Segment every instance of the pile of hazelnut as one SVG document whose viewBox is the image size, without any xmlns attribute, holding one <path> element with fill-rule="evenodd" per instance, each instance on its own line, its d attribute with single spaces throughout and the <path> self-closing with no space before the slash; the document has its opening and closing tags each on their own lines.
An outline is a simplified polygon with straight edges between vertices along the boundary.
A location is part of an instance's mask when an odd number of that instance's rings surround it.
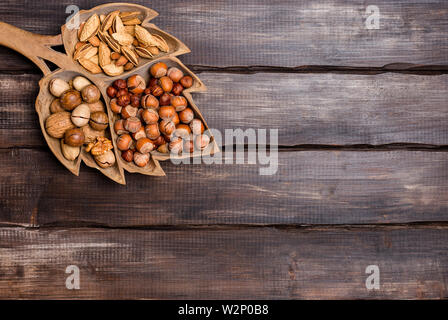
<svg viewBox="0 0 448 320">
<path fill-rule="evenodd" d="M 49 85 L 49 90 L 55 98 L 50 105 L 50 111 L 51 115 L 46 119 L 45 124 L 46 132 L 52 137 L 60 140 L 62 154 L 68 160 L 72 161 L 78 158 L 82 146 L 86 145 L 85 150 L 91 154 L 100 167 L 105 168 L 112 166 L 115 162 L 115 158 L 111 141 L 107 139 L 105 130 L 109 124 L 108 117 L 105 111 L 104 105 L 100 99 L 101 95 L 99 89 L 83 76 L 78 76 L 68 82 L 59 78 L 52 79 Z"/>
<path fill-rule="evenodd" d="M 118 137 L 116 143 L 117 148 L 121 151 L 122 158 L 128 162 L 133 162 L 140 167 L 146 166 L 150 158 L 150 152 L 156 150 L 162 153 L 171 153 L 177 155 L 183 153 L 193 153 L 195 149 L 202 151 L 209 145 L 210 137 L 204 134 L 204 124 L 200 119 L 196 118 L 193 111 L 189 106 L 187 99 L 182 94 L 183 90 L 189 88 L 193 85 L 193 78 L 183 73 L 179 68 L 174 67 L 168 68 L 164 62 L 159 62 L 151 66 L 150 71 L 151 76 L 148 82 L 140 75 L 133 75 L 126 80 L 122 79 L 116 80 L 107 89 L 107 94 L 111 98 L 110 108 L 118 117 L 114 124 L 114 130 Z"/>
</svg>

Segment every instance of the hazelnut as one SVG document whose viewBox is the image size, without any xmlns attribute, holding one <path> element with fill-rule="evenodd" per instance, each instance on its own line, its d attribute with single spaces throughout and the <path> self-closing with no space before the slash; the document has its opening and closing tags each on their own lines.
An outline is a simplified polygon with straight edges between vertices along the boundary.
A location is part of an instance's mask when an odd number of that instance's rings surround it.
<svg viewBox="0 0 448 320">
<path fill-rule="evenodd" d="M 189 126 L 185 124 L 179 124 L 175 126 L 177 127 L 176 128 L 174 132 L 174 135 L 183 139 L 188 139 L 191 133 L 191 130 Z"/>
<path fill-rule="evenodd" d="M 161 96 L 164 92 L 162 88 L 158 85 L 157 85 L 153 87 L 151 87 L 151 94 L 156 97 L 157 97 Z"/>
<path fill-rule="evenodd" d="M 51 113 L 55 113 L 65 111 L 65 110 L 62 106 L 59 99 L 54 99 L 50 105 L 50 111 Z"/>
<path fill-rule="evenodd" d="M 190 88 L 193 84 L 193 78 L 191 76 L 187 75 L 181 78 L 183 79 L 180 80 L 180 84 L 185 88 Z"/>
<path fill-rule="evenodd" d="M 116 94 L 116 96 L 117 98 L 123 95 L 129 94 L 128 93 L 128 89 L 126 88 L 122 89 L 119 89 Z"/>
<path fill-rule="evenodd" d="M 135 94 L 133 94 L 132 96 L 131 94 L 130 103 L 131 105 L 136 108 L 140 107 L 140 103 L 141 97 L 139 95 Z"/>
<path fill-rule="evenodd" d="M 173 106 L 162 106 L 159 110 L 159 117 L 163 119 L 170 120 L 174 118 L 176 113 L 176 112 Z"/>
<path fill-rule="evenodd" d="M 158 112 L 153 109 L 144 109 L 141 115 L 141 116 L 143 120 L 146 124 L 153 124 L 158 122 L 159 118 Z"/>
<path fill-rule="evenodd" d="M 194 117 L 194 113 L 192 109 L 191 108 L 187 108 L 185 109 L 179 113 L 179 117 L 181 122 L 188 124 L 192 121 Z"/>
<path fill-rule="evenodd" d="M 100 112 L 95 112 L 91 114 L 89 123 L 92 128 L 96 130 L 103 130 L 107 128 L 108 126 L 108 117 L 106 113 L 104 112 L 98 111 Z"/>
<path fill-rule="evenodd" d="M 132 133 L 132 137 L 134 140 L 138 140 L 142 138 L 146 138 L 146 134 L 145 129 L 142 125 L 135 133 Z"/>
<path fill-rule="evenodd" d="M 82 132 L 83 131 L 85 138 L 85 143 L 87 144 L 96 141 L 97 137 L 104 137 L 105 135 L 105 131 L 103 130 L 97 131 L 99 130 L 95 130 L 88 125 L 86 125 L 81 128 Z"/>
<path fill-rule="evenodd" d="M 170 105 L 171 101 L 172 94 L 165 92 L 159 98 L 158 96 L 160 106 L 165 106 Z"/>
<path fill-rule="evenodd" d="M 195 147 L 199 150 L 204 151 L 202 150 L 206 149 L 209 144 L 210 140 L 209 136 L 205 135 L 199 135 L 195 137 L 194 141 Z"/>
<path fill-rule="evenodd" d="M 172 120 L 175 125 L 178 125 L 180 122 L 179 118 L 178 113 L 175 113 L 175 114 Z"/>
<path fill-rule="evenodd" d="M 72 111 L 75 108 L 82 103 L 81 95 L 78 91 L 72 89 L 65 91 L 61 96 L 60 101 L 63 108 L 68 111 Z"/>
<path fill-rule="evenodd" d="M 160 135 L 159 125 L 156 123 L 154 124 L 149 124 L 145 126 L 145 131 L 147 138 L 153 140 L 157 139 Z"/>
<path fill-rule="evenodd" d="M 159 79 L 159 84 L 163 91 L 167 92 L 171 92 L 171 91 L 173 87 L 173 82 L 169 77 L 165 76 L 164 76 Z"/>
<path fill-rule="evenodd" d="M 174 136 L 173 134 L 169 135 L 163 135 L 163 137 L 166 142 L 170 142 L 171 140 Z"/>
<path fill-rule="evenodd" d="M 134 133 L 138 131 L 142 125 L 141 120 L 136 117 L 132 116 L 134 117 L 130 117 L 124 121 L 124 128 L 131 133 Z"/>
<path fill-rule="evenodd" d="M 124 160 L 128 162 L 132 162 L 133 161 L 134 153 L 132 150 L 128 149 L 129 150 L 122 151 L 121 155 L 123 159 Z"/>
<path fill-rule="evenodd" d="M 124 107 L 130 104 L 130 95 L 126 93 L 127 94 L 122 95 L 117 97 L 117 104 L 123 107 Z"/>
<path fill-rule="evenodd" d="M 169 153 L 168 146 L 168 145 L 169 144 L 165 143 L 161 145 L 157 148 L 157 150 L 158 152 L 163 153 Z"/>
<path fill-rule="evenodd" d="M 159 129 L 162 134 L 170 136 L 174 131 L 175 129 L 175 124 L 170 120 L 162 120 L 159 125 Z"/>
<path fill-rule="evenodd" d="M 71 120 L 76 126 L 81 127 L 89 123 L 90 115 L 90 109 L 88 105 L 86 104 L 80 104 L 79 106 L 74 109 L 71 115 Z"/>
<path fill-rule="evenodd" d="M 174 82 L 179 82 L 184 75 L 184 73 L 179 69 L 175 67 L 170 67 L 167 72 L 167 76 Z"/>
<path fill-rule="evenodd" d="M 167 73 L 167 65 L 163 62 L 159 62 L 151 66 L 150 71 L 151 75 L 156 78 L 160 78 L 166 75 Z"/>
<path fill-rule="evenodd" d="M 51 93 L 52 94 L 57 97 L 60 97 L 65 91 L 70 90 L 70 85 L 65 81 L 61 79 L 57 78 L 53 79 L 52 79 L 49 84 L 49 89 Z"/>
<path fill-rule="evenodd" d="M 135 94 L 142 94 L 146 87 L 146 82 L 143 77 L 142 77 L 139 75 L 133 75 L 127 79 L 127 86 L 129 91 Z"/>
<path fill-rule="evenodd" d="M 77 128 L 73 128 L 66 131 L 64 135 L 64 142 L 69 145 L 73 147 L 78 147 L 83 145 L 85 141 L 85 137 L 83 132 L 81 129 Z"/>
<path fill-rule="evenodd" d="M 154 150 L 155 149 L 155 145 L 151 142 L 151 140 L 145 137 L 139 139 L 136 144 L 136 149 L 141 153 L 148 153 Z"/>
<path fill-rule="evenodd" d="M 156 78 L 151 78 L 148 83 L 148 88 L 154 87 L 154 86 L 158 85 L 158 79 Z"/>
<path fill-rule="evenodd" d="M 72 82 L 74 88 L 78 91 L 82 91 L 82 89 L 86 87 L 86 86 L 91 84 L 91 82 L 89 80 L 82 76 L 78 76 L 74 78 Z"/>
<path fill-rule="evenodd" d="M 103 154 L 94 156 L 94 158 L 98 165 L 102 168 L 106 168 L 110 167 L 114 165 L 116 160 L 115 157 L 114 152 L 111 150 L 109 150 Z"/>
<path fill-rule="evenodd" d="M 160 136 L 153 140 L 150 140 L 157 146 L 159 146 L 165 143 L 166 142 L 164 138 L 162 138 L 164 137 L 160 135 Z"/>
<path fill-rule="evenodd" d="M 184 88 L 183 87 L 180 83 L 174 83 L 173 88 L 171 92 L 172 92 L 172 94 L 176 95 L 176 96 L 181 94 Z"/>
<path fill-rule="evenodd" d="M 140 119 L 141 121 L 142 119 L 142 114 L 145 109 L 141 108 L 139 108 L 137 112 L 137 113 L 136 117 Z"/>
<path fill-rule="evenodd" d="M 183 148 L 183 140 L 177 137 L 174 137 L 168 145 L 168 147 L 171 153 L 175 154 L 179 154 L 182 152 Z"/>
<path fill-rule="evenodd" d="M 117 90 L 121 89 L 125 89 L 127 86 L 127 84 L 125 80 L 122 79 L 118 79 L 113 82 L 113 88 L 114 86 Z"/>
<path fill-rule="evenodd" d="M 128 134 L 123 134 L 118 137 L 116 142 L 118 150 L 124 151 L 130 149 L 132 142 L 132 137 Z"/>
<path fill-rule="evenodd" d="M 63 139 L 60 140 L 61 146 L 61 150 L 64 157 L 68 160 L 72 161 L 76 159 L 79 156 L 80 152 L 80 147 L 73 147 L 69 145 L 65 144 Z"/>
<path fill-rule="evenodd" d="M 118 106 L 117 99 L 115 98 L 110 101 L 110 106 L 111 110 L 115 113 L 120 113 L 122 109 L 122 108 L 119 104 Z"/>
<path fill-rule="evenodd" d="M 107 89 L 106 94 L 107 92 L 107 94 L 110 98 L 114 98 L 115 97 L 117 93 L 117 89 L 112 86 L 109 86 Z"/>
<path fill-rule="evenodd" d="M 204 131 L 204 126 L 201 120 L 197 119 L 193 119 L 190 123 L 189 125 L 190 125 L 191 130 L 194 135 L 199 135 L 203 133 Z"/>
<path fill-rule="evenodd" d="M 105 110 L 103 102 L 99 100 L 99 101 L 93 103 L 89 103 L 88 106 L 90 110 L 90 113 L 99 112 L 97 111 L 105 112 Z"/>
<path fill-rule="evenodd" d="M 158 109 L 159 105 L 159 100 L 158 102 L 157 98 L 150 94 L 146 94 L 148 95 L 144 95 L 141 99 L 141 105 L 143 108 L 147 108 Z"/>
<path fill-rule="evenodd" d="M 71 120 L 71 113 L 66 111 L 61 111 L 63 112 L 58 112 L 51 115 L 46 119 L 45 124 L 46 131 L 51 137 L 56 138 L 63 138 L 65 131 L 66 131 L 75 127 Z"/>
<path fill-rule="evenodd" d="M 101 94 L 99 90 L 95 85 L 91 84 L 83 88 L 81 92 L 83 100 L 88 103 L 92 103 L 96 102 L 101 98 Z"/>
<path fill-rule="evenodd" d="M 115 120 L 114 126 L 114 130 L 117 135 L 120 135 L 124 134 L 129 132 L 124 128 L 124 121 L 126 120 L 120 119 L 116 121 Z"/>
<path fill-rule="evenodd" d="M 148 153 L 144 153 L 144 154 L 139 152 L 135 152 L 134 155 L 134 162 L 137 166 L 142 167 L 146 166 L 148 164 L 149 160 L 150 157 Z"/>
<path fill-rule="evenodd" d="M 190 139 L 186 139 L 188 140 L 184 140 L 183 151 L 183 152 L 190 153 L 190 154 L 194 152 L 194 142 Z"/>
<path fill-rule="evenodd" d="M 138 109 L 130 105 L 125 106 L 127 107 L 122 108 L 121 113 L 122 118 L 124 119 L 128 119 L 130 117 L 135 117 L 137 115 Z"/>
<path fill-rule="evenodd" d="M 178 112 L 182 111 L 187 107 L 188 103 L 186 99 L 182 96 L 173 96 L 171 99 L 171 105 L 175 108 L 176 112 Z"/>
</svg>

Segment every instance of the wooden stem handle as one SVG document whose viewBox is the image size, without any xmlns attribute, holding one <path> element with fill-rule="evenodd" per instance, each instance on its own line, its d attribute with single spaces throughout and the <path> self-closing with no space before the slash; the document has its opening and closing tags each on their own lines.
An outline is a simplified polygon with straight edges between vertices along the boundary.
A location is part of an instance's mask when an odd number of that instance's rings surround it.
<svg viewBox="0 0 448 320">
<path fill-rule="evenodd" d="M 62 68 L 70 63 L 67 56 L 48 47 L 62 44 L 62 35 L 52 36 L 39 35 L 21 29 L 6 23 L 0 21 L 0 45 L 8 47 L 22 54 L 36 64 L 42 71 L 46 75 L 52 72 L 51 71 L 43 59 L 50 61 L 59 67 Z"/>
</svg>

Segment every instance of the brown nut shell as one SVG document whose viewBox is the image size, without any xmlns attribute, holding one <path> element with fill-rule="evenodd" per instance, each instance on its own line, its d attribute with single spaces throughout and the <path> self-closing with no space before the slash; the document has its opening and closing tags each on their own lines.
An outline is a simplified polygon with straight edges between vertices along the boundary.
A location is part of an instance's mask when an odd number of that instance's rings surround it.
<svg viewBox="0 0 448 320">
<path fill-rule="evenodd" d="M 161 106 L 159 110 L 159 117 L 164 120 L 170 120 L 174 118 L 176 114 L 176 111 L 174 107 L 172 106 Z"/>
<path fill-rule="evenodd" d="M 162 134 L 169 136 L 173 133 L 176 127 L 175 126 L 174 122 L 170 120 L 165 120 L 165 119 L 161 121 L 159 125 L 159 129 Z"/>
<path fill-rule="evenodd" d="M 66 91 L 61 95 L 60 100 L 61 104 L 64 109 L 68 111 L 72 111 L 75 108 L 82 103 L 82 101 L 80 93 L 76 90 L 71 89 Z"/>
<path fill-rule="evenodd" d="M 144 95 L 141 99 L 141 107 L 145 108 L 158 109 L 159 107 L 159 103 L 158 99 L 154 96 L 150 94 L 146 94 L 148 95 Z"/>
<path fill-rule="evenodd" d="M 149 139 L 153 140 L 157 139 L 160 135 L 159 125 L 156 123 L 154 124 L 149 124 L 145 126 L 145 131 L 146 135 Z"/>
<path fill-rule="evenodd" d="M 132 142 L 132 137 L 128 134 L 123 134 L 118 137 L 116 142 L 117 144 L 117 148 L 122 151 L 124 151 L 130 149 L 131 146 L 133 141 Z"/>
<path fill-rule="evenodd" d="M 99 90 L 95 85 L 91 84 L 84 87 L 81 92 L 83 100 L 88 103 L 93 103 L 99 101 L 100 97 L 101 99 L 101 94 Z"/>
<path fill-rule="evenodd" d="M 136 144 L 136 149 L 141 153 L 148 153 L 154 150 L 155 148 L 155 146 L 153 142 L 149 139 L 145 137 L 139 139 Z"/>
<path fill-rule="evenodd" d="M 194 135 L 199 135 L 203 133 L 204 131 L 204 126 L 201 120 L 197 119 L 193 119 L 190 123 L 189 125 L 190 125 L 191 130 Z"/>
<path fill-rule="evenodd" d="M 114 130 L 117 135 L 120 135 L 124 134 L 129 132 L 124 128 L 124 121 L 126 120 L 120 119 L 116 121 L 115 120 L 114 126 Z"/>
<path fill-rule="evenodd" d="M 146 166 L 148 164 L 150 157 L 151 156 L 147 153 L 134 152 L 134 162 L 137 166 L 142 167 Z"/>
<path fill-rule="evenodd" d="M 141 128 L 142 124 L 139 118 L 135 117 L 131 117 L 127 119 L 126 119 L 124 123 L 124 128 L 131 133 L 135 133 L 136 132 Z"/>
<path fill-rule="evenodd" d="M 175 108 L 176 112 L 180 112 L 184 110 L 187 107 L 188 103 L 185 97 L 181 96 L 174 96 L 172 97 L 171 98 L 171 105 Z"/>
<path fill-rule="evenodd" d="M 56 138 L 63 138 L 65 131 L 76 127 L 71 120 L 71 113 L 66 111 L 61 111 L 63 112 L 58 112 L 51 115 L 46 119 L 45 125 L 46 131 L 51 137 Z"/>
<path fill-rule="evenodd" d="M 83 145 L 85 141 L 85 137 L 83 132 L 81 129 L 77 128 L 73 128 L 66 131 L 64 135 L 64 142 L 70 146 L 74 147 L 78 147 Z"/>
<path fill-rule="evenodd" d="M 194 113 L 192 109 L 191 108 L 187 108 L 185 109 L 179 113 L 179 117 L 181 122 L 187 124 L 189 124 L 194 118 Z"/>
<path fill-rule="evenodd" d="M 157 123 L 159 119 L 159 115 L 158 112 L 153 109 L 144 109 L 141 114 L 142 120 L 147 124 L 152 124 Z"/>
<path fill-rule="evenodd" d="M 98 111 L 100 112 L 95 112 L 92 114 L 91 114 L 89 123 L 92 128 L 96 130 L 103 130 L 107 128 L 108 126 L 108 118 L 106 113 L 104 112 Z"/>
</svg>

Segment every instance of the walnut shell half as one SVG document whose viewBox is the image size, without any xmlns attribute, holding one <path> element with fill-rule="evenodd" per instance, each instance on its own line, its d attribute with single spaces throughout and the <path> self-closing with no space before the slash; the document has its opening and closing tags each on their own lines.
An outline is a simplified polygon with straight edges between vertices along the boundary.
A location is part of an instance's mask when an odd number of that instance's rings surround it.
<svg viewBox="0 0 448 320">
<path fill-rule="evenodd" d="M 62 138 L 65 132 L 69 129 L 75 128 L 75 126 L 71 120 L 71 113 L 66 111 L 61 111 L 63 112 L 58 112 L 51 115 L 46 119 L 45 126 L 47 132 L 51 137 L 56 138 Z"/>
</svg>

